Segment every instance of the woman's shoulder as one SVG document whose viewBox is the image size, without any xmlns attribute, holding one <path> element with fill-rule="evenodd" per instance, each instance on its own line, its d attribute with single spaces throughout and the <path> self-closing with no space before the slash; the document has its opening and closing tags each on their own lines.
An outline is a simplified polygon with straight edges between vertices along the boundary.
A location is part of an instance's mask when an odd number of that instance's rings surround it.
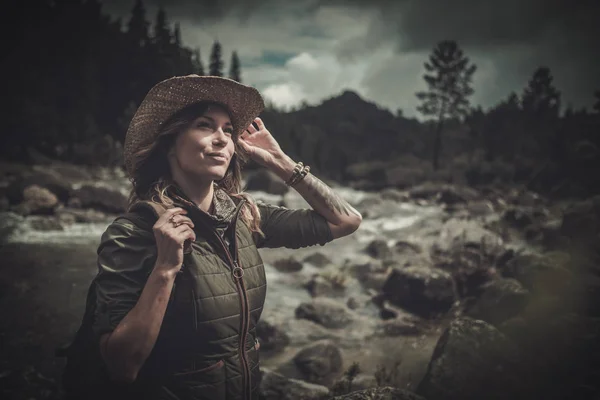
<svg viewBox="0 0 600 400">
<path fill-rule="evenodd" d="M 129 243 L 135 243 L 139 244 L 143 243 L 154 244 L 154 236 L 152 229 L 155 222 L 154 216 L 150 213 L 138 209 L 134 211 L 129 211 L 118 216 L 107 226 L 101 238 L 101 246 L 113 242 L 117 241 L 119 245 L 125 245 Z"/>
</svg>

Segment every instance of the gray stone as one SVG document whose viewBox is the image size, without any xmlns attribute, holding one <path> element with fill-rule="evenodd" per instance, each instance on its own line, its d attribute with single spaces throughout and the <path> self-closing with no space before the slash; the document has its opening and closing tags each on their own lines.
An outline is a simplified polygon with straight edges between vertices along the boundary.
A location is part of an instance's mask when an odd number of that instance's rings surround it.
<svg viewBox="0 0 600 400">
<path fill-rule="evenodd" d="M 321 252 L 316 252 L 307 256 L 303 259 L 303 262 L 309 263 L 317 267 L 323 267 L 331 263 L 331 260 L 326 255 Z"/>
<path fill-rule="evenodd" d="M 476 319 L 480 319 L 490 323 L 496 325 L 518 314 L 527 304 L 530 294 L 517 280 L 509 278 L 501 278 L 490 282 L 483 287 L 483 292 L 479 298 L 467 313 L 470 316 Z"/>
<path fill-rule="evenodd" d="M 519 370 L 519 363 L 518 350 L 514 343 L 491 325 L 483 321 L 463 317 L 452 321 L 437 343 L 426 373 L 415 392 L 430 400 L 445 399 L 499 399 L 506 399 L 517 398 L 522 390 L 520 386 L 523 382 L 523 377 Z"/>
<path fill-rule="evenodd" d="M 262 377 L 261 381 L 260 390 L 262 400 L 318 400 L 327 398 L 329 391 L 327 387 L 320 385 L 309 383 L 301 380 L 288 378 L 278 373 L 266 368 L 261 368 Z"/>
<path fill-rule="evenodd" d="M 319 324 L 327 328 L 342 328 L 352 323 L 354 319 L 351 311 L 344 305 L 332 299 L 320 297 L 316 297 L 311 303 L 301 303 L 296 309 L 295 314 L 297 318 L 310 320 Z"/>
<path fill-rule="evenodd" d="M 343 361 L 342 354 L 339 348 L 330 340 L 321 340 L 302 349 L 294 356 L 293 361 L 297 369 L 302 373 L 306 380 L 312 383 L 319 383 L 330 382 L 334 376 L 338 374 L 342 369 Z"/>
<path fill-rule="evenodd" d="M 284 330 L 281 329 L 277 326 L 270 323 L 263 318 L 257 324 L 256 329 L 258 338 L 261 346 L 261 350 L 267 351 L 278 352 L 284 349 L 290 342 L 289 337 Z"/>
<path fill-rule="evenodd" d="M 379 387 L 377 388 L 373 388 L 357 391 L 347 394 L 334 397 L 329 400 L 426 400 L 425 398 L 407 390 L 390 387 Z"/>
<path fill-rule="evenodd" d="M 303 269 L 303 264 L 292 257 L 277 260 L 272 264 L 278 271 L 283 272 L 297 272 Z"/>
<path fill-rule="evenodd" d="M 422 316 L 430 317 L 447 312 L 451 307 L 454 302 L 456 297 L 453 279 L 449 273 L 436 268 L 422 267 L 408 267 L 404 268 L 394 268 L 384 285 L 382 291 L 387 299 L 395 305 Z"/>
</svg>

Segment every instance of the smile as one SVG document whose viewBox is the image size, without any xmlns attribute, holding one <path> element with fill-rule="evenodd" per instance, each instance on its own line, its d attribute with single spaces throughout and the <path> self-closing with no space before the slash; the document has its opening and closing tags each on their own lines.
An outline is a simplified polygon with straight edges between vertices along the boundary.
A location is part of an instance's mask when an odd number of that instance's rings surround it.
<svg viewBox="0 0 600 400">
<path fill-rule="evenodd" d="M 227 158 L 225 156 L 221 155 L 216 155 L 210 155 L 208 156 L 218 161 L 223 162 L 227 162 Z"/>
</svg>

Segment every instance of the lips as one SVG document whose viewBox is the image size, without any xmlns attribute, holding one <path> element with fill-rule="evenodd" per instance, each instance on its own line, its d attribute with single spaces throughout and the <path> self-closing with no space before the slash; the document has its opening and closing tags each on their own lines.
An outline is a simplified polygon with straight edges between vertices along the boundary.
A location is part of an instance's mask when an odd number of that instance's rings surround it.
<svg viewBox="0 0 600 400">
<path fill-rule="evenodd" d="M 218 152 L 214 152 L 212 153 L 208 153 L 208 156 L 217 160 L 226 161 L 228 160 L 228 157 L 223 153 Z"/>
</svg>

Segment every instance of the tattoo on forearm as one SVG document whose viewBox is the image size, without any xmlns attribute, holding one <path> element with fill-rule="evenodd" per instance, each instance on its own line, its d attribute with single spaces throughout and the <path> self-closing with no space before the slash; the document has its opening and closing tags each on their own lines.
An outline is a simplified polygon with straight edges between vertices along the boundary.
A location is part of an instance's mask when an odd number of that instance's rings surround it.
<svg viewBox="0 0 600 400">
<path fill-rule="evenodd" d="M 308 186 L 308 190 L 313 194 L 315 194 L 324 199 L 329 209 L 340 214 L 344 214 L 348 216 L 353 215 L 359 216 L 359 213 L 329 187 L 319 179 L 313 175 L 308 174 L 304 180 Z"/>
</svg>

